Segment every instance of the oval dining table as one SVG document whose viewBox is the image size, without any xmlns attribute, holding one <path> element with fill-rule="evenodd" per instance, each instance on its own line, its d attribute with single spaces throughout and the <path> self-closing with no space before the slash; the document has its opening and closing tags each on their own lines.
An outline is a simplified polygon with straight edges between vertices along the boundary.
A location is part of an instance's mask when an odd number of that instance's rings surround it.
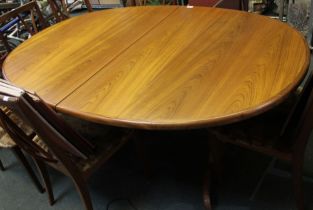
<svg viewBox="0 0 313 210">
<path fill-rule="evenodd" d="M 267 111 L 283 101 L 290 93 L 296 89 L 305 76 L 309 63 L 309 52 L 306 41 L 301 34 L 286 24 L 266 17 L 245 12 L 223 9 L 199 7 L 165 6 L 152 6 L 150 7 L 128 7 L 95 12 L 72 18 L 50 27 L 35 35 L 20 45 L 10 53 L 3 65 L 3 73 L 6 79 L 27 90 L 35 92 L 58 112 L 64 113 L 94 122 L 116 126 L 155 130 L 164 130 L 208 127 L 225 124 L 245 119 Z"/>
</svg>

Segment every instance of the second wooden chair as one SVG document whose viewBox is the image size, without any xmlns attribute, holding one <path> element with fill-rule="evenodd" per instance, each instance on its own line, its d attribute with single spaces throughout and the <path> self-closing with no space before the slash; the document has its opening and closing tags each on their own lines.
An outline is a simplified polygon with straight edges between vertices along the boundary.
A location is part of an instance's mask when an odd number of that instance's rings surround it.
<svg viewBox="0 0 313 210">
<path fill-rule="evenodd" d="M 301 93 L 296 94 L 290 100 L 271 111 L 251 119 L 225 126 L 209 129 L 209 141 L 219 140 L 223 142 L 237 145 L 247 149 L 255 151 L 275 158 L 281 160 L 291 162 L 292 170 L 294 191 L 298 210 L 304 210 L 304 196 L 302 180 L 302 171 L 306 146 L 313 128 L 313 81 L 312 76 L 310 73 Z"/>
</svg>

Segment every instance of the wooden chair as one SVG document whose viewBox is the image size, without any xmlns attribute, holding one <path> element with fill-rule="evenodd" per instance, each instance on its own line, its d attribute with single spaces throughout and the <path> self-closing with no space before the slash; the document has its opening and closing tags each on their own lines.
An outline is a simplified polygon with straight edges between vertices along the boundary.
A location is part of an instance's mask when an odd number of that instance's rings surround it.
<svg viewBox="0 0 313 210">
<path fill-rule="evenodd" d="M 37 176 L 35 174 L 26 158 L 21 150 L 4 130 L 0 126 L 0 148 L 10 149 L 22 164 L 23 165 L 32 181 L 40 193 L 44 193 L 44 189 L 38 180 Z M 34 134 L 30 128 L 26 125 L 19 122 L 17 118 L 13 113 L 6 110 L 6 114 L 23 130 L 29 136 L 35 135 Z M 3 164 L 0 159 L 0 170 L 4 171 L 5 169 L 4 165 Z"/>
<path fill-rule="evenodd" d="M 73 2 L 69 3 L 68 0 L 48 0 L 48 2 L 50 6 L 52 11 L 52 15 L 55 20 L 56 23 L 60 22 L 69 18 L 70 18 L 70 14 L 77 4 L 79 4 L 79 0 L 74 0 Z M 92 6 L 89 0 L 84 0 L 84 2 L 86 6 L 88 11 L 91 12 L 93 11 Z"/>
<path fill-rule="evenodd" d="M 282 104 L 271 111 L 254 118 L 246 120 L 242 122 L 236 123 L 229 125 L 209 129 L 209 141 L 219 140 L 225 143 L 235 144 L 244 148 L 265 154 L 284 161 L 290 162 L 292 166 L 293 184 L 297 206 L 298 210 L 304 210 L 304 196 L 302 182 L 302 173 L 305 149 L 313 126 L 313 83 L 312 76 L 310 73 L 301 93 L 294 94 L 287 102 Z"/>
<path fill-rule="evenodd" d="M 12 51 L 15 46 L 16 48 L 17 42 L 21 42 L 43 29 L 47 27 L 47 24 L 36 2 L 35 1 L 31 1 L 15 9 L 1 15 L 0 18 L 0 26 L 1 24 L 0 33 L 0 39 L 2 43 L 2 48 L 0 52 L 0 61 L 2 65 L 2 63 L 8 54 L 8 53 Z"/>
<path fill-rule="evenodd" d="M 0 81 L 0 105 L 6 107 L 19 116 L 33 128 L 37 135 L 33 138 L 29 138 L 9 117 L 6 113 L 0 110 L 0 119 L 4 128 L 16 143 L 25 151 L 33 157 L 40 171 L 46 187 L 49 197 L 50 204 L 54 204 L 54 198 L 48 174 L 46 168 L 46 164 L 61 172 L 65 175 L 72 179 L 86 209 L 89 210 L 93 209 L 91 200 L 87 186 L 87 179 L 98 169 L 116 152 L 126 143 L 132 133 L 124 129 L 115 129 L 111 128 L 103 131 L 105 139 L 91 139 L 89 142 L 75 131 L 61 118 L 37 96 L 26 92 L 11 85 L 3 81 Z"/>
</svg>

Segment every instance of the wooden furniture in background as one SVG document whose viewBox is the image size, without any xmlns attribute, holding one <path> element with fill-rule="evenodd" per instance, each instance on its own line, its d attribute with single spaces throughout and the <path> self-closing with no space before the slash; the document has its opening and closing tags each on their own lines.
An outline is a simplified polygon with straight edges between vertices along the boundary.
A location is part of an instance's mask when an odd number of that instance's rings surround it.
<svg viewBox="0 0 313 210">
<path fill-rule="evenodd" d="M 74 0 L 74 1 L 70 3 L 66 0 L 48 0 L 48 2 L 50 6 L 52 11 L 52 15 L 56 22 L 60 22 L 69 18 L 70 18 L 70 13 L 73 9 L 79 2 L 79 0 Z M 93 11 L 91 4 L 89 0 L 84 0 L 84 2 L 86 6 L 88 11 L 91 12 Z"/>
<path fill-rule="evenodd" d="M 309 51 L 305 40 L 297 31 L 285 24 L 266 17 L 238 11 L 204 7 L 189 8 L 172 6 L 158 7 L 134 7 L 102 11 L 73 18 L 46 29 L 18 47 L 6 58 L 3 68 L 5 77 L 17 85 L 37 93 L 56 110 L 91 121 L 118 126 L 147 129 L 176 129 L 195 128 L 220 125 L 238 121 L 263 113 L 285 100 L 304 78 L 309 62 Z"/>
<path fill-rule="evenodd" d="M 20 4 L 21 3 L 17 2 L 12 3 L 14 2 L 10 3 L 0 3 L 0 12 L 1 14 L 7 12 L 20 6 Z"/>
<path fill-rule="evenodd" d="M 46 164 L 52 167 L 72 179 L 85 207 L 86 210 L 92 210 L 93 208 L 87 185 L 88 178 L 98 169 L 115 153 L 126 143 L 131 133 L 124 129 L 117 129 L 109 128 L 103 131 L 103 139 L 93 139 L 89 141 L 85 139 L 77 133 L 69 126 L 51 109 L 41 100 L 34 95 L 31 95 L 1 80 L 0 85 L 0 102 L 1 106 L 9 109 L 31 126 L 37 135 L 34 138 L 29 136 L 0 108 L 0 119 L 4 129 L 16 143 L 20 147 L 34 159 L 38 167 L 44 181 L 49 197 L 50 204 L 54 204 L 54 197 L 46 167 Z"/>
<path fill-rule="evenodd" d="M 241 10 L 247 10 L 248 6 L 248 0 L 189 0 L 188 4 L 194 6 L 201 6 L 214 7 L 230 9 Z"/>
<path fill-rule="evenodd" d="M 0 18 L 0 23 L 2 27 L 0 29 L 0 39 L 5 49 L 1 50 L 1 56 L 0 60 L 1 64 L 8 54 L 8 53 L 12 51 L 12 44 L 9 43 L 7 36 L 9 29 L 15 25 L 23 31 L 29 36 L 36 34 L 38 31 L 47 27 L 47 24 L 36 2 L 34 0 L 1 15 Z M 19 25 L 17 26 L 17 24 L 21 24 Z"/>
<path fill-rule="evenodd" d="M 63 0 L 61 3 L 57 0 L 48 0 L 48 2 L 50 6 L 52 13 L 49 17 L 48 19 L 53 21 L 53 23 L 57 23 L 67 19 L 70 18 L 69 12 L 68 12 L 66 8 L 67 8 L 66 5 L 63 4 Z"/>
</svg>

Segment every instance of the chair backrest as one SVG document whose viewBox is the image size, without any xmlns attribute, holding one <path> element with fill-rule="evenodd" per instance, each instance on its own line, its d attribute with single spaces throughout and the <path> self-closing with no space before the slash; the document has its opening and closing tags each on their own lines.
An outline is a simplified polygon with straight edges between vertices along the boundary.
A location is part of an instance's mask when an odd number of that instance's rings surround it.
<svg viewBox="0 0 313 210">
<path fill-rule="evenodd" d="M 32 127 L 35 132 L 41 139 L 45 146 L 41 148 L 40 144 L 36 143 L 19 128 L 6 112 L 0 110 L 0 120 L 4 128 L 15 142 L 23 149 L 35 158 L 54 164 L 56 163 L 63 165 L 65 169 L 74 168 L 73 159 L 81 158 L 85 159 L 94 153 L 95 147 L 76 132 L 69 126 L 49 107 L 37 96 L 26 92 L 23 90 L 15 87 L 1 80 L 0 83 L 0 106 L 10 110 L 22 119 L 26 123 Z"/>
<path fill-rule="evenodd" d="M 70 2 L 67 0 L 48 0 L 48 2 L 50 6 L 52 11 L 52 15 L 55 20 L 55 22 L 60 22 L 69 18 L 70 16 L 70 12 L 77 6 L 81 3 L 79 0 L 74 0 Z M 89 12 L 92 12 L 93 10 L 91 4 L 89 0 L 84 0 L 84 2 Z"/>
<path fill-rule="evenodd" d="M 312 72 L 309 72 L 305 82 L 303 86 L 303 89 L 300 96 L 298 100 L 286 121 L 284 131 L 281 137 L 283 141 L 288 141 L 290 147 L 293 148 L 293 153 L 297 153 L 299 155 L 303 155 L 305 149 L 310 136 L 311 132 L 313 128 L 313 77 Z"/>
<path fill-rule="evenodd" d="M 21 6 L 3 14 L 0 17 L 0 39 L 2 43 L 3 48 L 1 51 L 1 60 L 2 62 L 9 52 L 13 50 L 15 44 L 12 44 L 11 39 L 13 43 L 22 41 L 33 35 L 42 29 L 47 27 L 47 24 L 36 2 L 32 1 Z M 23 38 L 20 37 L 23 36 Z"/>
</svg>

